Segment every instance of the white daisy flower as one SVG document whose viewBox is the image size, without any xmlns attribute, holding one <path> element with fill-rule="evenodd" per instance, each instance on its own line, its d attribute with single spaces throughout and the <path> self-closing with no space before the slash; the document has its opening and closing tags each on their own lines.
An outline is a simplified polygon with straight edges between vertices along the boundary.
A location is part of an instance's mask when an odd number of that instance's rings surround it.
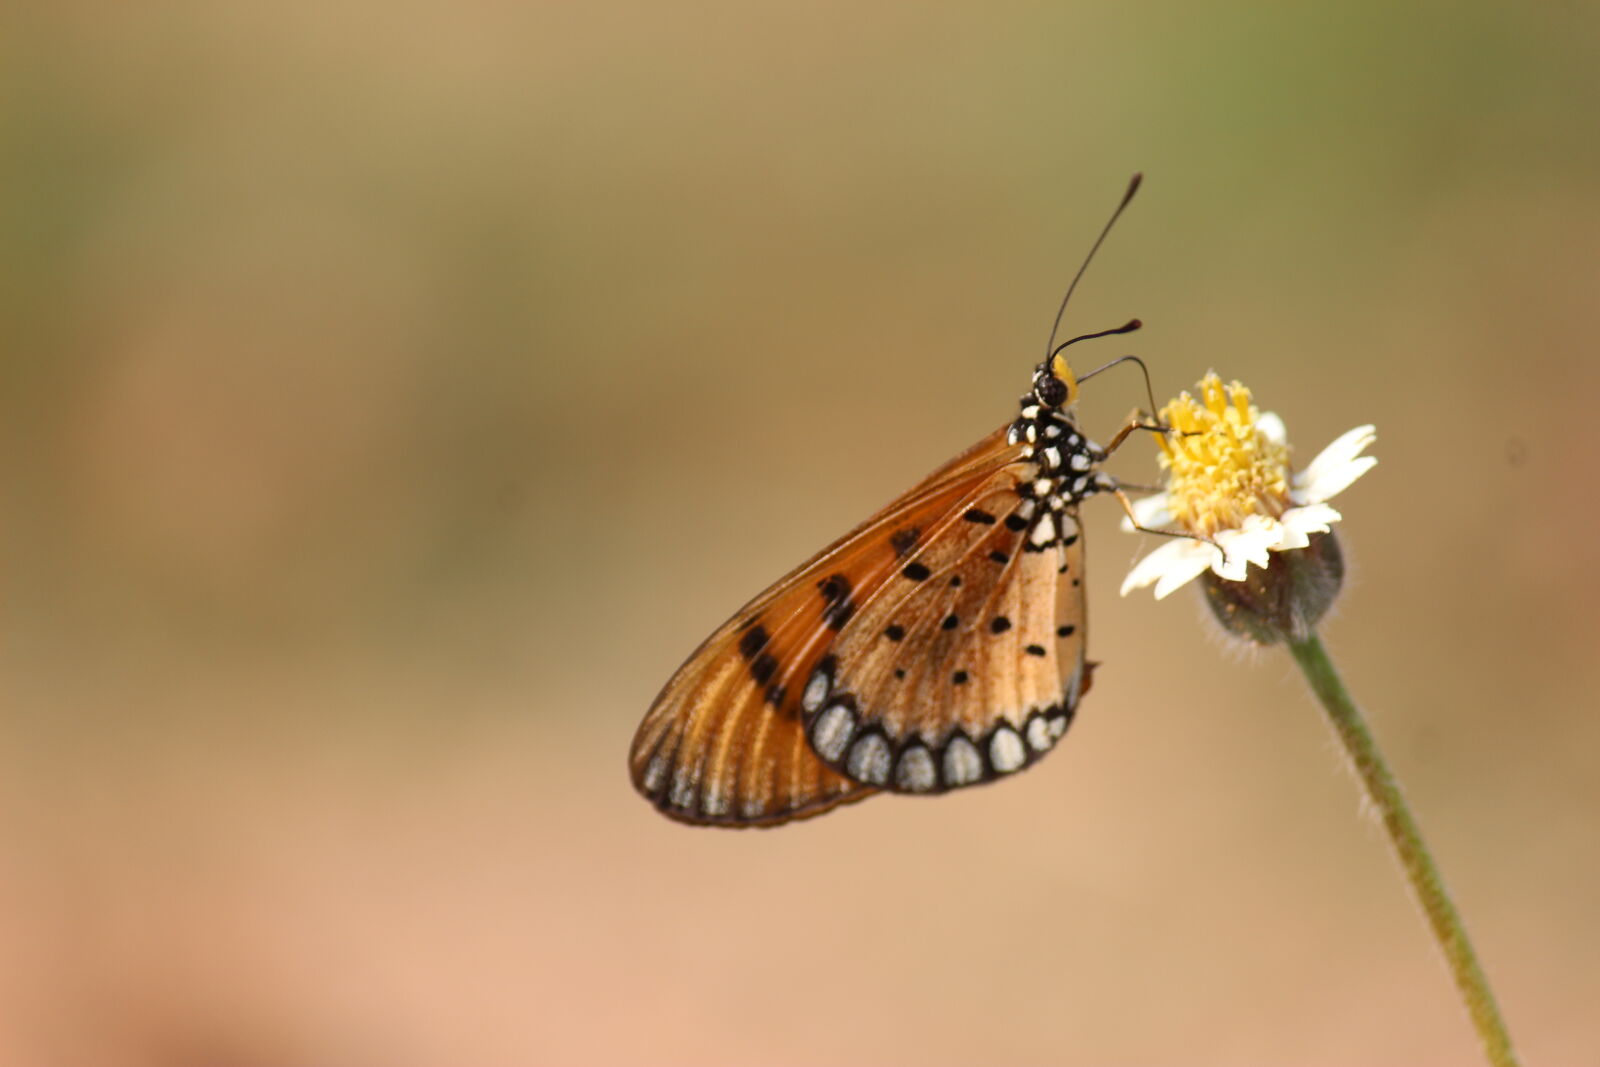
<svg viewBox="0 0 1600 1067">
<path fill-rule="evenodd" d="M 1251 565 L 1268 568 L 1272 553 L 1306 548 L 1313 534 L 1328 532 L 1341 514 L 1326 503 L 1377 463 L 1376 457 L 1360 455 L 1376 439 L 1373 425 L 1360 426 L 1340 436 L 1299 473 L 1291 472 L 1285 425 L 1276 414 L 1257 412 L 1248 389 L 1237 382 L 1225 386 L 1213 372 L 1199 382 L 1200 401 L 1185 392 L 1161 410 L 1161 420 L 1174 431 L 1158 438 L 1162 452 L 1159 461 L 1168 474 L 1166 490 L 1132 504 L 1137 523 L 1148 528 L 1174 528 L 1201 540 L 1177 537 L 1138 561 L 1123 583 L 1122 594 L 1153 584 L 1158 600 L 1207 571 L 1230 582 L 1245 582 Z M 1124 529 L 1133 530 L 1133 522 L 1124 519 Z"/>
</svg>

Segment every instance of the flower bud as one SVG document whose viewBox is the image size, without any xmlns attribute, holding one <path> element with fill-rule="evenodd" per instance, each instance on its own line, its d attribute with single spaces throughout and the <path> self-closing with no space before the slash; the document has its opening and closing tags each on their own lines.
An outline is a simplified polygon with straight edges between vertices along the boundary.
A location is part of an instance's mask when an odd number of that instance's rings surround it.
<svg viewBox="0 0 1600 1067">
<path fill-rule="evenodd" d="M 1260 645 L 1306 640 L 1334 602 L 1342 586 L 1344 564 L 1341 550 L 1332 530 L 1310 534 L 1306 547 L 1271 553 L 1266 566 L 1250 566 L 1243 581 L 1230 581 L 1208 571 L 1200 577 L 1206 600 L 1217 620 L 1229 634 Z"/>
</svg>

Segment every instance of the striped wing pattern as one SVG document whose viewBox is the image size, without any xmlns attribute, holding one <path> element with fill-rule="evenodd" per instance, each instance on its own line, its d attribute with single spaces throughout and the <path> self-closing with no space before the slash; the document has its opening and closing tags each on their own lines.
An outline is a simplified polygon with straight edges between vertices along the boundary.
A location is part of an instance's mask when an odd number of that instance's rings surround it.
<svg viewBox="0 0 1600 1067">
<path fill-rule="evenodd" d="M 1054 493 L 1012 425 L 985 438 L 746 605 L 702 644 L 664 687 L 639 727 L 629 759 L 634 785 L 666 815 L 683 822 L 734 827 L 774 825 L 820 813 L 882 790 L 928 794 L 992 780 L 1033 763 L 1064 734 L 1084 685 L 1084 608 L 1075 496 Z"/>
<path fill-rule="evenodd" d="M 698 648 L 662 689 L 640 726 L 629 757 L 634 786 L 668 816 L 688 823 L 733 826 L 770 825 L 819 813 L 874 793 L 876 788 L 840 774 L 815 757 L 806 734 L 801 709 L 802 689 L 841 633 L 850 630 L 857 599 L 843 590 L 866 592 L 890 581 L 913 546 L 904 531 L 930 528 L 1015 456 L 1002 431 L 989 436 L 939 469 L 872 518 L 799 567 L 741 609 Z"/>
</svg>

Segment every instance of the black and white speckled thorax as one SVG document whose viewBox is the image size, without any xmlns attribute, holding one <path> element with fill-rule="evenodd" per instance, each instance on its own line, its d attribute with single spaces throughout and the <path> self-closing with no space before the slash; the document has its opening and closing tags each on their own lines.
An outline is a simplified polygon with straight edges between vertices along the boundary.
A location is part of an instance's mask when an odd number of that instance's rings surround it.
<svg viewBox="0 0 1600 1067">
<path fill-rule="evenodd" d="M 1042 507 L 1052 511 L 1074 510 L 1082 500 L 1112 486 L 1097 468 L 1105 457 L 1101 449 L 1081 433 L 1071 415 L 1060 407 L 1042 402 L 1039 385 L 1049 373 L 1042 365 L 1035 375 L 1035 390 L 1023 395 L 1019 402 L 1020 414 L 1008 430 L 1008 443 L 1022 445 L 1022 457 L 1032 460 L 1036 468 L 1034 480 L 1019 483 L 1017 490 L 1020 496 L 1038 501 Z M 1061 383 L 1052 376 L 1051 380 L 1059 387 Z"/>
</svg>

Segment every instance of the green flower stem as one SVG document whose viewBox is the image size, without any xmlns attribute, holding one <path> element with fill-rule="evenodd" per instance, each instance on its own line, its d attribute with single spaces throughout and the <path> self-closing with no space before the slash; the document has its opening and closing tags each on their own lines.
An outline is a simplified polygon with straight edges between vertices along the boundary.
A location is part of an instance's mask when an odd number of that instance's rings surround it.
<svg viewBox="0 0 1600 1067">
<path fill-rule="evenodd" d="M 1315 631 L 1302 641 L 1289 641 L 1289 648 L 1324 709 L 1372 802 L 1377 807 L 1398 859 L 1439 944 L 1474 1025 L 1484 1045 L 1488 1061 L 1496 1067 L 1516 1067 L 1517 1061 L 1503 1020 L 1461 920 L 1396 781 L 1384 761 L 1371 734 Z"/>
</svg>

